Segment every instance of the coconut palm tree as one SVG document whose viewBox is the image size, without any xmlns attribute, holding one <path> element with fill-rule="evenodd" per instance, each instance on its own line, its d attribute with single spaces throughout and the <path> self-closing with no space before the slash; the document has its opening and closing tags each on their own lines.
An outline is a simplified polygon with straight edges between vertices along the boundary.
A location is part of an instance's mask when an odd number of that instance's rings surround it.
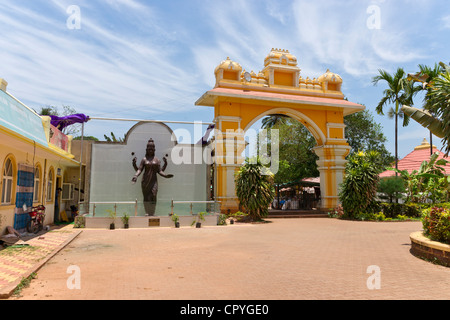
<svg viewBox="0 0 450 320">
<path fill-rule="evenodd" d="M 416 74 L 408 76 L 415 81 L 423 83 L 423 88 L 427 90 L 425 101 L 424 110 L 415 108 L 403 107 L 404 112 L 410 114 L 412 118 L 431 131 L 436 136 L 443 138 L 443 143 L 446 150 L 446 155 L 450 153 L 450 148 L 449 144 L 450 140 L 450 66 L 440 62 L 439 64 L 441 68 L 439 75 L 431 78 L 425 75 Z"/>
<path fill-rule="evenodd" d="M 274 127 L 275 125 L 280 124 L 285 124 L 287 120 L 289 117 L 283 114 L 272 114 L 274 115 L 270 115 L 262 120 L 262 129 L 270 129 Z"/>
<path fill-rule="evenodd" d="M 412 103 L 412 97 L 418 92 L 419 88 L 414 86 L 414 82 L 407 79 L 407 75 L 403 68 L 398 68 L 396 72 L 392 75 L 384 70 L 379 70 L 380 74 L 372 79 L 373 84 L 376 85 L 381 81 L 385 81 L 389 87 L 384 90 L 382 98 L 376 108 L 376 112 L 381 115 L 384 115 L 384 107 L 388 104 L 395 104 L 388 112 L 388 116 L 395 119 L 395 168 L 398 169 L 398 119 L 403 117 L 403 126 L 407 126 L 410 119 L 408 115 L 403 113 L 400 107 L 405 104 L 410 106 Z"/>
<path fill-rule="evenodd" d="M 429 94 L 431 90 L 431 86 L 427 84 L 432 84 L 434 79 L 436 79 L 440 74 L 442 70 L 438 64 L 435 64 L 433 68 L 422 64 L 418 65 L 420 71 L 414 75 L 408 75 L 408 79 L 415 81 L 422 82 L 422 90 L 426 90 L 427 92 L 424 98 L 424 104 L 423 108 L 429 111 L 430 115 L 433 116 L 433 113 L 430 111 Z M 430 155 L 434 154 L 433 153 L 433 133 L 430 129 Z"/>
</svg>

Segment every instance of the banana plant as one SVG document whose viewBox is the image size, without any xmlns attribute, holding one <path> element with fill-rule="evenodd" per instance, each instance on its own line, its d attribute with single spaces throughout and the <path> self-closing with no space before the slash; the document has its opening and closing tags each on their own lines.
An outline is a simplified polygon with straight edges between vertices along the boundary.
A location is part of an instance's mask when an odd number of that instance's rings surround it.
<svg viewBox="0 0 450 320">
<path fill-rule="evenodd" d="M 430 161 L 423 161 L 419 169 L 420 170 L 414 170 L 410 173 L 406 170 L 399 170 L 393 168 L 389 169 L 398 172 L 405 182 L 407 193 L 407 202 L 409 201 L 419 203 L 424 203 L 427 199 L 431 199 L 433 203 L 437 201 L 444 201 L 448 200 L 450 177 L 445 176 L 445 170 L 444 168 L 450 161 L 443 159 L 438 159 L 439 155 L 439 151 L 430 156 Z"/>
<path fill-rule="evenodd" d="M 450 151 L 450 70 L 450 66 L 442 62 L 439 63 L 440 68 L 439 72 L 433 72 L 432 76 L 426 74 L 424 70 L 415 74 L 408 74 L 407 79 L 416 82 L 422 83 L 423 89 L 427 91 L 425 102 L 424 109 L 418 109 L 407 106 L 402 107 L 403 112 L 408 115 L 435 135 L 443 139 L 444 146 L 446 150 L 446 155 L 448 155 Z M 438 70 L 436 66 L 434 70 Z"/>
<path fill-rule="evenodd" d="M 444 132 L 443 124 L 442 120 L 435 117 L 430 114 L 430 112 L 424 109 L 421 109 L 404 105 L 401 109 L 404 113 L 417 122 L 432 132 L 436 136 L 443 139 L 445 135 Z"/>
</svg>

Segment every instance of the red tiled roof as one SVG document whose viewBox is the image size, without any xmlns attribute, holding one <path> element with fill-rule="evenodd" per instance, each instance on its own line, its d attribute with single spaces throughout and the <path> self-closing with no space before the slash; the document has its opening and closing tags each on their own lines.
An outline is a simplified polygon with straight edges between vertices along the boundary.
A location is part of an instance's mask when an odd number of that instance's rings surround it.
<svg viewBox="0 0 450 320">
<path fill-rule="evenodd" d="M 419 148 L 417 147 L 410 153 L 398 162 L 398 170 L 407 170 L 410 174 L 414 170 L 419 170 L 421 165 L 423 161 L 430 161 L 430 149 L 429 144 L 427 148 L 423 146 Z M 388 170 L 380 174 L 380 178 L 394 176 L 396 171 Z M 439 154 L 438 159 L 444 158 L 444 154 L 435 147 L 433 147 L 433 153 L 437 152 L 441 153 Z M 446 175 L 450 175 L 450 163 L 445 167 L 446 171 Z M 446 158 L 446 160 L 450 160 L 450 159 Z"/>
</svg>

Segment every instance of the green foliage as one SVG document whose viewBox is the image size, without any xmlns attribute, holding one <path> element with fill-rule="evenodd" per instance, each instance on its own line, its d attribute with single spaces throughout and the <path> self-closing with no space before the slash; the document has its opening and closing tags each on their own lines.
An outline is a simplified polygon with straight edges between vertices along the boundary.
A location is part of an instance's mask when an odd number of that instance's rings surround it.
<svg viewBox="0 0 450 320">
<path fill-rule="evenodd" d="M 268 215 L 268 207 L 273 200 L 275 195 L 275 191 L 273 185 L 273 175 L 268 174 L 264 174 L 264 168 L 258 158 L 253 161 L 247 159 L 244 165 L 240 167 L 239 171 L 235 174 L 235 180 L 236 194 L 239 200 L 240 204 L 253 220 L 257 221 Z"/>
<path fill-rule="evenodd" d="M 384 171 L 386 167 L 390 166 L 395 160 L 391 153 L 386 148 L 384 144 L 387 140 L 387 139 L 383 132 L 382 126 L 374 121 L 373 116 L 367 108 L 366 110 L 346 116 L 344 122 L 346 126 L 345 131 L 345 136 L 347 139 L 349 144 L 352 148 L 350 155 L 362 151 L 362 152 L 375 151 L 379 153 L 379 156 L 376 161 L 375 164 L 380 167 L 380 171 Z"/>
<path fill-rule="evenodd" d="M 450 196 L 449 183 L 450 183 L 449 178 L 445 174 L 445 166 L 450 162 L 444 159 L 438 159 L 440 153 L 436 152 L 430 157 L 430 161 L 423 161 L 419 169 L 420 170 L 414 170 L 410 173 L 406 170 L 401 170 L 391 169 L 399 173 L 405 184 L 407 196 L 407 202 L 420 203 L 424 203 L 430 200 L 434 203 L 441 202 L 447 202 Z"/>
<path fill-rule="evenodd" d="M 385 200 L 389 200 L 390 203 L 392 203 L 394 198 L 401 198 L 402 196 L 401 194 L 405 192 L 406 191 L 404 182 L 402 178 L 401 177 L 397 177 L 393 176 L 395 177 L 381 178 L 379 182 L 377 191 L 380 193 L 379 198 Z"/>
<path fill-rule="evenodd" d="M 85 228 L 85 222 L 86 220 L 84 216 L 76 216 L 74 220 L 74 228 Z"/>
<path fill-rule="evenodd" d="M 289 117 L 285 115 L 281 114 L 274 114 L 272 115 L 271 115 L 262 119 L 262 128 L 265 129 L 270 129 L 274 127 L 279 124 L 284 124 L 288 121 Z"/>
<path fill-rule="evenodd" d="M 105 141 L 110 142 L 117 142 L 121 143 L 125 141 L 125 136 L 122 138 L 116 138 L 115 134 L 112 131 L 111 133 L 111 137 L 110 137 L 106 135 L 104 135 Z"/>
<path fill-rule="evenodd" d="M 130 216 L 126 213 L 125 212 L 121 218 L 122 221 L 124 225 L 128 224 Z"/>
<path fill-rule="evenodd" d="M 434 134 L 439 137 L 443 138 L 442 143 L 448 156 L 450 149 L 450 66 L 440 62 L 439 67 L 435 65 L 434 69 L 424 66 L 419 66 L 421 71 L 414 75 L 409 75 L 409 78 L 413 81 L 422 83 L 422 90 L 426 90 L 426 94 L 424 104 L 424 110 L 419 111 L 411 109 L 404 108 L 404 112 L 410 114 L 415 113 L 411 117 Z"/>
<path fill-rule="evenodd" d="M 109 218 L 113 219 L 112 220 L 112 222 L 113 224 L 115 220 L 117 216 L 117 215 L 116 211 L 110 210 L 109 209 L 105 211 L 108 212 Z"/>
<path fill-rule="evenodd" d="M 303 123 L 283 115 L 274 115 L 263 119 L 262 128 L 278 130 L 279 140 L 279 156 L 278 171 L 274 177 L 274 181 L 278 184 L 287 183 L 300 180 L 304 178 L 315 177 L 319 176 L 317 163 L 318 157 L 312 150 L 316 145 L 315 139 Z M 349 144 L 352 148 L 352 153 L 360 151 L 367 152 L 373 150 L 378 152 L 379 156 L 374 163 L 383 171 L 394 161 L 394 157 L 387 150 L 384 145 L 387 140 L 383 132 L 381 125 L 375 122 L 369 110 L 364 111 L 349 115 L 344 118 L 345 127 L 345 135 Z M 270 150 L 270 130 L 268 133 L 267 150 Z"/>
<path fill-rule="evenodd" d="M 201 221 L 205 221 L 205 217 L 203 216 L 207 215 L 207 212 L 199 212 L 198 214 L 194 216 L 194 220 L 192 221 L 191 226 L 192 226 L 197 223 L 201 223 Z"/>
<path fill-rule="evenodd" d="M 245 221 L 249 220 L 249 215 L 246 213 L 239 211 L 238 212 L 231 214 L 227 215 L 231 218 L 233 218 L 236 220 L 234 221 L 243 222 L 247 222 Z"/>
<path fill-rule="evenodd" d="M 83 136 L 83 140 L 99 141 L 99 139 L 93 136 Z M 82 137 L 80 136 L 76 136 L 78 137 L 73 138 L 73 140 L 81 140 Z"/>
<path fill-rule="evenodd" d="M 384 107 L 389 104 L 393 105 L 388 111 L 388 116 L 395 119 L 395 166 L 397 169 L 398 159 L 398 119 L 403 117 L 403 126 L 407 126 L 409 122 L 410 117 L 401 110 L 401 105 L 412 105 L 413 101 L 412 102 L 413 97 L 420 89 L 420 87 L 414 85 L 414 81 L 408 79 L 406 73 L 402 68 L 398 68 L 393 75 L 390 74 L 384 70 L 379 70 L 379 75 L 374 77 L 372 81 L 375 86 L 381 81 L 386 83 L 387 87 L 383 92 L 383 96 L 376 108 L 376 112 L 380 115 L 384 115 Z"/>
<path fill-rule="evenodd" d="M 339 194 L 339 198 L 343 208 L 345 216 L 351 218 L 355 218 L 360 214 L 364 213 L 373 204 L 376 193 L 379 177 L 378 178 L 379 171 L 374 163 L 377 156 L 379 155 L 374 150 L 367 153 L 360 152 L 352 155 L 348 160 L 346 167 L 346 176 L 341 186 L 341 190 Z"/>
<path fill-rule="evenodd" d="M 220 214 L 218 217 L 218 223 L 216 224 L 221 225 L 227 225 L 226 219 L 227 221 L 227 215 L 223 214 Z"/>
<path fill-rule="evenodd" d="M 425 236 L 426 235 L 432 240 L 450 244 L 450 210 L 447 208 L 437 207 L 433 207 L 424 211 L 422 217 L 422 222 Z"/>
</svg>

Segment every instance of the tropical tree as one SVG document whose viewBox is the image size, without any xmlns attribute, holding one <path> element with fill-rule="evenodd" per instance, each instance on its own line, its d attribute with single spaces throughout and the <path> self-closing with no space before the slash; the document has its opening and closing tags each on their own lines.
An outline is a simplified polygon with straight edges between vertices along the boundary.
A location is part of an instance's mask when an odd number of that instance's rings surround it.
<svg viewBox="0 0 450 320">
<path fill-rule="evenodd" d="M 408 74 L 408 79 L 415 81 L 414 79 L 420 78 L 423 84 L 427 83 L 431 83 L 440 75 L 441 71 L 441 67 L 436 63 L 433 68 L 419 63 L 418 67 L 420 71 L 413 77 Z M 431 91 L 431 86 L 422 85 L 421 89 L 427 92 L 426 93 L 424 99 L 424 104 L 423 109 L 430 110 L 429 95 Z M 433 152 L 433 133 L 430 129 L 430 156 Z M 429 111 L 432 116 L 434 115 Z"/>
<path fill-rule="evenodd" d="M 443 144 L 447 155 L 449 154 L 450 148 L 450 66 L 440 62 L 441 71 L 437 77 L 433 77 L 430 82 L 426 82 L 430 78 L 426 75 L 409 75 L 409 77 L 415 81 L 423 83 L 423 88 L 427 89 L 425 109 L 410 108 L 407 106 L 402 108 L 404 112 L 410 114 L 412 118 L 431 131 L 435 135 L 442 138 Z"/>
<path fill-rule="evenodd" d="M 380 199 L 388 200 L 391 204 L 395 198 L 399 198 L 399 193 L 402 199 L 402 194 L 406 191 L 405 187 L 405 183 L 402 178 L 397 176 L 391 177 L 381 178 L 379 182 L 377 190 L 379 194 Z"/>
<path fill-rule="evenodd" d="M 425 203 L 429 198 L 433 203 L 438 202 L 443 202 L 448 201 L 450 177 L 446 176 L 444 167 L 450 162 L 444 159 L 438 159 L 440 154 L 437 152 L 430 157 L 430 161 L 423 161 L 419 169 L 420 170 L 414 170 L 410 173 L 406 170 L 392 169 L 397 171 L 404 180 L 407 194 L 407 202 Z"/>
<path fill-rule="evenodd" d="M 381 81 L 387 82 L 388 88 L 384 90 L 382 98 L 376 108 L 376 112 L 381 115 L 384 115 L 384 108 L 387 104 L 391 104 L 395 105 L 388 110 L 388 115 L 390 119 L 394 118 L 395 122 L 395 168 L 398 168 L 398 119 L 403 117 L 403 126 L 407 126 L 409 122 L 409 116 L 403 113 L 400 106 L 407 105 L 412 105 L 412 97 L 419 91 L 418 87 L 414 86 L 414 81 L 407 79 L 407 75 L 403 68 L 398 68 L 396 72 L 392 75 L 384 70 L 379 70 L 380 74 L 372 79 L 373 84 L 376 85 Z"/>
<path fill-rule="evenodd" d="M 125 140 L 125 136 L 122 138 L 116 138 L 115 134 L 112 131 L 111 133 L 111 137 L 110 137 L 106 135 L 104 135 L 105 140 L 108 142 L 124 142 Z"/>
<path fill-rule="evenodd" d="M 378 123 L 375 122 L 371 113 L 367 108 L 366 110 L 349 115 L 344 118 L 344 122 L 346 126 L 345 131 L 345 136 L 352 149 L 350 155 L 359 152 L 363 152 L 374 151 L 378 152 L 379 156 L 375 163 L 383 172 L 387 167 L 391 167 L 394 160 L 394 158 L 390 152 L 386 149 L 385 144 L 387 139 L 383 132 L 382 126 Z"/>
<path fill-rule="evenodd" d="M 362 152 L 356 153 L 350 156 L 346 165 L 345 176 L 339 194 L 339 198 L 345 215 L 350 218 L 356 218 L 367 210 L 373 203 L 376 195 L 380 172 L 374 164 L 379 155 L 376 151 L 370 151 L 366 153 Z"/>
<path fill-rule="evenodd" d="M 286 116 L 282 121 L 278 121 L 269 128 L 278 130 L 279 138 L 279 169 L 274 178 L 276 183 L 286 183 L 300 180 L 304 178 L 313 177 L 318 177 L 319 173 L 317 163 L 318 157 L 312 149 L 316 145 L 316 141 L 314 137 L 302 123 Z M 373 150 L 378 152 L 379 156 L 376 161 L 377 168 L 383 171 L 388 167 L 391 167 L 394 161 L 394 157 L 386 148 L 384 144 L 387 140 L 380 124 L 375 122 L 370 110 L 366 110 L 346 116 L 344 122 L 346 126 L 345 131 L 345 136 L 352 149 L 351 154 L 359 152 L 367 152 Z M 269 129 L 266 150 L 270 149 L 271 145 Z"/>
<path fill-rule="evenodd" d="M 251 160 L 247 159 L 244 165 L 240 167 L 239 171 L 235 174 L 235 182 L 236 194 L 242 207 L 253 221 L 259 221 L 268 214 L 269 205 L 273 202 L 275 195 L 275 191 L 273 185 L 273 175 L 270 174 L 261 163 L 261 162 L 258 158 Z"/>
<path fill-rule="evenodd" d="M 265 129 L 270 129 L 277 125 L 278 124 L 285 124 L 287 120 L 289 117 L 283 114 L 273 114 L 263 118 L 262 123 L 262 128 Z"/>
</svg>

